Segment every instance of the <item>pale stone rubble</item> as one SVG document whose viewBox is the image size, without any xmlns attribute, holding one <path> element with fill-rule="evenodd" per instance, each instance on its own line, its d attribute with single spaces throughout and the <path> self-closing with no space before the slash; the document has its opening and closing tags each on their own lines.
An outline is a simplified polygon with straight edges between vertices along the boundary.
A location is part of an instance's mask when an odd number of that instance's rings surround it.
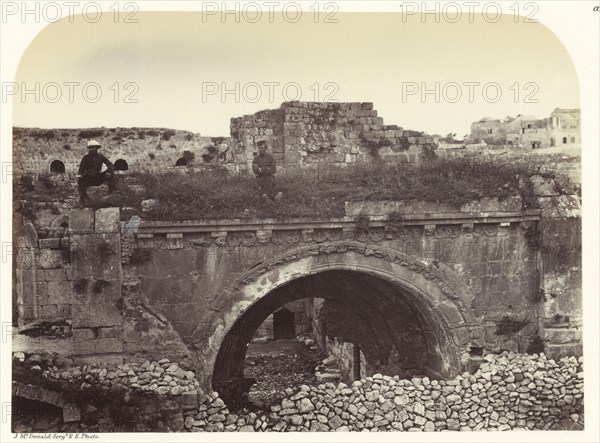
<svg viewBox="0 0 600 443">
<path fill-rule="evenodd" d="M 583 430 L 583 358 L 567 357 L 554 361 L 541 355 L 525 355 L 505 352 L 499 355 L 489 354 L 475 374 L 465 373 L 451 380 L 432 380 L 426 377 L 405 379 L 378 374 L 347 384 L 340 382 L 287 388 L 280 404 L 273 405 L 270 412 L 230 412 L 218 393 L 202 394 L 194 374 L 165 359 L 139 364 L 125 364 L 113 369 L 82 366 L 65 368 L 50 367 L 41 374 L 44 378 L 71 383 L 79 383 L 82 390 L 92 386 L 116 387 L 120 385 L 164 398 L 181 398 L 179 425 L 174 428 L 195 432 L 309 431 L 313 432 L 342 431 L 489 431 L 566 429 Z M 30 370 L 42 372 L 41 368 L 34 366 Z"/>
<path fill-rule="evenodd" d="M 251 413 L 231 414 L 216 392 L 202 397 L 199 414 L 186 417 L 185 426 L 190 431 L 441 431 L 493 431 L 555 429 L 583 429 L 583 359 L 572 357 L 556 361 L 547 359 L 544 355 L 522 355 L 511 353 L 489 355 L 475 374 L 466 373 L 451 380 L 431 380 L 426 377 L 408 380 L 377 374 L 354 382 L 350 385 L 327 383 L 313 387 L 305 386 L 287 390 L 281 404 L 272 406 L 270 413 L 257 414 Z"/>
<path fill-rule="evenodd" d="M 115 368 L 106 368 L 87 366 L 76 366 L 66 369 L 62 369 L 55 366 L 49 368 L 43 372 L 43 376 L 48 379 L 62 380 L 68 382 L 81 382 L 81 389 L 90 388 L 94 385 L 113 386 L 122 385 L 134 390 L 138 390 L 147 392 L 151 391 L 159 395 L 164 395 L 168 394 L 176 396 L 188 391 L 196 390 L 200 387 L 193 371 L 187 371 L 181 368 L 178 363 L 172 363 L 167 358 L 156 361 L 147 360 L 141 364 L 131 363 L 120 365 Z M 31 370 L 36 370 L 34 365 Z"/>
</svg>

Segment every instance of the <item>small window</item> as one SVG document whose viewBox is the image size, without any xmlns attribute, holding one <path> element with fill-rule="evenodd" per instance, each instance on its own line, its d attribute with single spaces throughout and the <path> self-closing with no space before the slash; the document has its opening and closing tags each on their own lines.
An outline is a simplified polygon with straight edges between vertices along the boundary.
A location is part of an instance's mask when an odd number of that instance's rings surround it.
<svg viewBox="0 0 600 443">
<path fill-rule="evenodd" d="M 563 144 L 567 144 L 567 137 L 563 137 Z"/>
<path fill-rule="evenodd" d="M 63 162 L 59 160 L 54 160 L 50 165 L 50 172 L 56 174 L 64 174 L 65 172 L 65 166 Z"/>
<path fill-rule="evenodd" d="M 117 171 L 124 171 L 128 170 L 128 163 L 123 159 L 119 159 L 115 162 L 114 167 L 114 169 Z"/>
<path fill-rule="evenodd" d="M 493 133 L 493 129 L 490 128 L 486 131 L 488 131 L 488 134 L 492 134 Z"/>
</svg>

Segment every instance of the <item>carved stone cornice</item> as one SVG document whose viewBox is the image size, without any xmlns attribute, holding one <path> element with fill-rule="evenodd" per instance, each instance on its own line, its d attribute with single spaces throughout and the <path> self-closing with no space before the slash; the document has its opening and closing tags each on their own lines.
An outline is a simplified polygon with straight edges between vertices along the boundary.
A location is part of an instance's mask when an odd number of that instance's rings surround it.
<svg viewBox="0 0 600 443">
<path fill-rule="evenodd" d="M 366 257 L 375 257 L 405 267 L 415 273 L 423 275 L 424 278 L 435 283 L 446 296 L 450 299 L 456 299 L 459 297 L 432 266 L 414 259 L 407 255 L 392 249 L 355 242 L 349 241 L 338 241 L 311 245 L 312 246 L 301 247 L 289 253 L 264 262 L 238 279 L 237 283 L 243 285 L 253 282 L 266 273 L 280 266 L 312 256 L 338 254 L 342 254 L 352 252 L 360 254 Z"/>
</svg>

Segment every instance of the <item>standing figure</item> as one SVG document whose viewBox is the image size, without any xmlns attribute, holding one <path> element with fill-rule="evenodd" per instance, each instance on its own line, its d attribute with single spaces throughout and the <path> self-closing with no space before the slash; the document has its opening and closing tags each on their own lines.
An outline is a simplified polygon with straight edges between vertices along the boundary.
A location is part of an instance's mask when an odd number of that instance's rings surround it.
<svg viewBox="0 0 600 443">
<path fill-rule="evenodd" d="M 274 188 L 275 184 L 275 179 L 274 175 L 276 171 L 276 165 L 274 157 L 267 152 L 267 141 L 262 140 L 257 143 L 258 150 L 258 154 L 254 156 L 252 167 L 253 171 L 257 178 L 259 190 L 259 194 L 263 199 L 267 200 L 269 199 L 276 202 L 280 201 L 283 195 L 281 191 L 275 194 Z"/>
<path fill-rule="evenodd" d="M 87 192 L 87 188 L 91 186 L 99 186 L 106 182 L 111 194 L 115 189 L 114 165 L 105 156 L 99 153 L 100 143 L 95 140 L 90 140 L 87 144 L 88 152 L 81 160 L 77 175 L 78 179 L 78 187 L 80 202 L 85 205 L 90 202 Z M 104 163 L 107 168 L 104 172 L 100 172 Z"/>
</svg>

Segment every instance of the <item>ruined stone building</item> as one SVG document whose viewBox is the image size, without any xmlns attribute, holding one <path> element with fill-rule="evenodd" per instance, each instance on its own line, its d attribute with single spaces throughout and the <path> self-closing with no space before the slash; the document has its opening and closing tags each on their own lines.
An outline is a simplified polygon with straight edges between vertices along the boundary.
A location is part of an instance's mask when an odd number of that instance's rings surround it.
<svg viewBox="0 0 600 443">
<path fill-rule="evenodd" d="M 580 109 L 566 109 L 556 108 L 549 117 L 541 119 L 528 115 L 519 115 L 513 118 L 508 117 L 503 120 L 485 117 L 471 125 L 471 134 L 468 140 L 472 143 L 485 143 L 493 145 L 507 145 L 528 148 L 541 148 L 557 146 L 581 144 Z"/>
</svg>

